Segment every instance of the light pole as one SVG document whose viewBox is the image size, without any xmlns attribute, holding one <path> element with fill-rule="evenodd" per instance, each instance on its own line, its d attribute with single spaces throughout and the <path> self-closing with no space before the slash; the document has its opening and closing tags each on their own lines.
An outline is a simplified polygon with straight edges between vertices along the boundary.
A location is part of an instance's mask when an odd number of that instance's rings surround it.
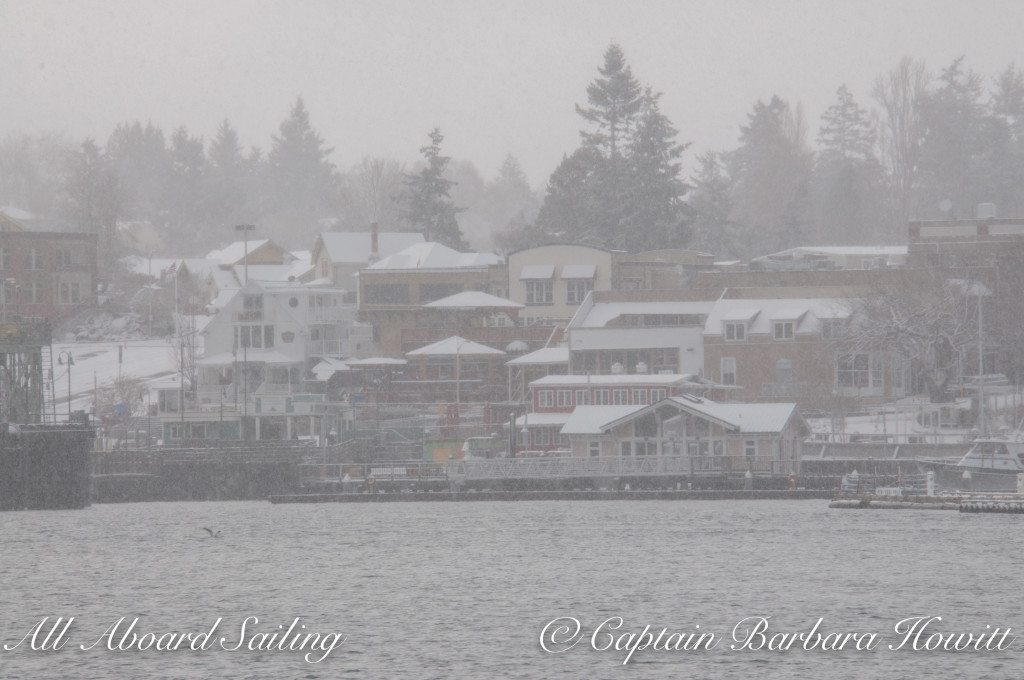
<svg viewBox="0 0 1024 680">
<path fill-rule="evenodd" d="M 70 351 L 61 351 L 58 356 L 58 364 L 67 366 L 68 388 L 68 422 L 71 423 L 72 407 L 71 376 L 71 368 L 74 364 L 73 356 Z"/>
<path fill-rule="evenodd" d="M 241 224 L 235 226 L 235 231 L 243 231 L 244 247 L 244 280 L 243 285 L 247 284 L 248 276 L 248 267 L 247 262 L 248 246 L 247 248 L 248 233 L 256 228 L 254 224 Z"/>
</svg>

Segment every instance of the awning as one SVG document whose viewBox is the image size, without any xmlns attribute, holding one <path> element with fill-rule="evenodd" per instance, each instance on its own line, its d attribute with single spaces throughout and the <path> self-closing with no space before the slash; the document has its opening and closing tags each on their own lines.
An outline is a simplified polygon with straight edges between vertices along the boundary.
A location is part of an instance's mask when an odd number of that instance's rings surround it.
<svg viewBox="0 0 1024 680">
<path fill-rule="evenodd" d="M 562 267 L 561 279 L 593 279 L 596 275 L 596 264 L 567 264 Z"/>
<path fill-rule="evenodd" d="M 540 265 L 527 265 L 522 268 L 520 276 L 520 280 L 550 279 L 554 277 L 554 265 L 548 264 L 542 264 Z"/>
</svg>

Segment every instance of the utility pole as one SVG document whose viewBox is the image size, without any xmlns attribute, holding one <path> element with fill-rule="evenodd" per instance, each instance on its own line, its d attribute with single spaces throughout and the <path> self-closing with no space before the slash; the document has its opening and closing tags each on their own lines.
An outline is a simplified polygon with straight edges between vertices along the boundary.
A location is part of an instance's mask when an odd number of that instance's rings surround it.
<svg viewBox="0 0 1024 680">
<path fill-rule="evenodd" d="M 247 261 L 248 249 L 247 243 L 248 239 L 248 233 L 256 228 L 254 224 L 241 224 L 235 226 L 235 231 L 243 231 L 244 249 L 244 280 L 243 285 L 247 284 L 248 278 L 248 265 Z"/>
</svg>

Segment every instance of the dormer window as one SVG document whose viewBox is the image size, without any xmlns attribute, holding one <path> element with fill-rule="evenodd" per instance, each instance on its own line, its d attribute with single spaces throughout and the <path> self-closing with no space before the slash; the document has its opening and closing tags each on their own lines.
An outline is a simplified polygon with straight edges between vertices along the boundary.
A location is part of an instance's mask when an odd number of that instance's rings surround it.
<svg viewBox="0 0 1024 680">
<path fill-rule="evenodd" d="M 792 340 L 794 337 L 794 321 L 775 321 L 773 324 L 773 336 L 775 340 Z"/>
<path fill-rule="evenodd" d="M 746 337 L 746 328 L 747 324 L 744 322 L 726 322 L 724 325 L 724 336 L 726 341 L 744 341 Z"/>
</svg>

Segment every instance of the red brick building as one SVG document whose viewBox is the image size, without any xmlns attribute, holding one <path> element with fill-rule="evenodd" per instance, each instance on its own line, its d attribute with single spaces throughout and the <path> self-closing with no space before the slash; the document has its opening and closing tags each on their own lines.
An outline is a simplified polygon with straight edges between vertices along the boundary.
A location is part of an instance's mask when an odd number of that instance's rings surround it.
<svg viewBox="0 0 1024 680">
<path fill-rule="evenodd" d="M 38 317 L 57 322 L 97 303 L 97 238 L 95 234 L 50 232 L 0 231 L 0 300 L 4 315 L 9 318 L 13 315 Z"/>
</svg>

